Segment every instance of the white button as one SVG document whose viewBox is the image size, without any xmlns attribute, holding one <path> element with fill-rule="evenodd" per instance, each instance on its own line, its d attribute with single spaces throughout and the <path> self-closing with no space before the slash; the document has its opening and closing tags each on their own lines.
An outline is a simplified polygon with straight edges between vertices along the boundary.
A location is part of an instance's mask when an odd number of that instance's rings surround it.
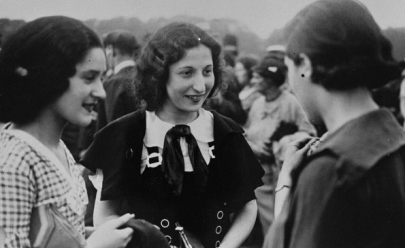
<svg viewBox="0 0 405 248">
<path fill-rule="evenodd" d="M 218 219 L 222 219 L 224 215 L 223 211 L 218 211 L 217 216 Z"/>
<path fill-rule="evenodd" d="M 172 240 L 171 236 L 167 235 L 165 235 L 165 237 L 167 240 L 169 244 L 170 244 Z"/>
<path fill-rule="evenodd" d="M 220 246 L 220 241 L 216 241 L 215 246 L 217 248 Z"/>
<path fill-rule="evenodd" d="M 222 227 L 221 226 L 217 226 L 215 232 L 216 230 L 216 234 L 220 234 L 222 230 Z"/>
<path fill-rule="evenodd" d="M 162 224 L 160 225 L 164 228 L 167 228 L 170 224 L 170 223 L 167 219 L 163 219 L 160 224 Z"/>
</svg>

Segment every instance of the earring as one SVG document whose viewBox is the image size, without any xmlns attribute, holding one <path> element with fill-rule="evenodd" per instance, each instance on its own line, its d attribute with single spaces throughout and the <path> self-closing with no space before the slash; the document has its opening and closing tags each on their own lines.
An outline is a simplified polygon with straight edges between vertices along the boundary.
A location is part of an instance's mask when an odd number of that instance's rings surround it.
<svg viewBox="0 0 405 248">
<path fill-rule="evenodd" d="M 303 78 L 306 77 L 310 77 L 309 76 L 311 72 L 309 71 L 305 71 L 305 72 L 301 74 L 302 79 Z"/>
</svg>

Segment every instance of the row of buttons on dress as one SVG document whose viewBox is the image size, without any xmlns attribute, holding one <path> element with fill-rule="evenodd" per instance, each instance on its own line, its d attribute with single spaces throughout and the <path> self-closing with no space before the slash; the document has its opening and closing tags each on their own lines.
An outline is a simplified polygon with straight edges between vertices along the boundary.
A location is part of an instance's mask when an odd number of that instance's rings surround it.
<svg viewBox="0 0 405 248">
<path fill-rule="evenodd" d="M 167 228 L 171 225 L 170 224 L 169 220 L 165 219 L 162 219 L 160 223 L 160 226 L 163 228 Z M 218 211 L 217 216 L 217 217 L 219 220 L 223 218 L 224 216 L 224 215 L 223 211 Z M 222 231 L 222 225 L 221 227 L 220 225 L 216 227 L 215 232 L 219 235 Z M 172 239 L 173 238 L 169 235 L 165 235 L 166 238 L 169 244 L 171 243 Z M 218 248 L 220 245 L 220 240 L 218 240 L 217 242 L 216 240 L 215 247 Z"/>
</svg>

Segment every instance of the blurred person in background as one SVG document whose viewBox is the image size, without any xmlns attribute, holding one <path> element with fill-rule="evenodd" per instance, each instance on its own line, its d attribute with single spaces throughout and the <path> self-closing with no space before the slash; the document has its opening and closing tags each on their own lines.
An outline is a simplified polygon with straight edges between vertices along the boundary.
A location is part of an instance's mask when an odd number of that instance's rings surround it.
<svg viewBox="0 0 405 248">
<path fill-rule="evenodd" d="M 241 102 L 242 107 L 245 112 L 248 113 L 252 104 L 258 97 L 262 95 L 251 81 L 253 74 L 253 68 L 259 61 L 259 59 L 252 55 L 246 55 L 238 58 L 236 62 L 234 70 L 235 74 L 238 84 L 238 97 Z"/>
<path fill-rule="evenodd" d="M 400 66 L 402 70 L 402 78 L 400 88 L 400 109 L 403 120 L 404 120 L 403 124 L 404 130 L 405 128 L 405 58 L 404 60 L 400 62 Z"/>
<path fill-rule="evenodd" d="M 284 158 L 283 149 L 289 142 L 301 136 L 315 135 L 315 130 L 307 120 L 303 111 L 295 97 L 295 96 L 279 87 L 285 83 L 287 68 L 284 62 L 285 52 L 273 50 L 267 54 L 253 69 L 253 76 L 251 81 L 262 95 L 254 101 L 249 113 L 247 122 L 244 127 L 246 138 L 253 151 L 260 162 L 262 167 L 266 171 L 263 179 L 264 185 L 255 190 L 257 198 L 259 213 L 259 218 L 262 226 L 262 230 L 265 235 L 274 219 L 274 193 L 279 169 L 278 166 Z"/>
<path fill-rule="evenodd" d="M 286 61 L 290 86 L 311 122 L 315 124 L 324 124 L 327 128 L 327 134 L 323 136 L 313 149 L 311 139 L 303 139 L 293 143 L 288 148 L 285 161 L 279 176 L 276 192 L 276 206 L 282 210 L 266 237 L 263 248 L 284 247 L 332 248 L 343 247 L 389 247 L 394 248 L 405 247 L 405 133 L 392 114 L 388 110 L 380 108 L 373 100 L 370 90 L 379 87 L 400 76 L 401 71 L 397 63 L 384 54 L 381 31 L 368 9 L 358 1 L 350 0 L 320 0 L 309 5 L 300 11 L 287 26 L 288 36 Z"/>
<path fill-rule="evenodd" d="M 383 86 L 375 89 L 371 89 L 373 99 L 379 106 L 387 109 L 394 115 L 398 122 L 402 125 L 404 122 L 404 117 L 401 113 L 401 97 L 397 97 L 401 94 L 401 85 L 402 77 L 399 77 L 392 80 Z M 381 37 L 381 49 L 382 55 L 385 59 L 390 60 L 395 60 L 392 55 L 393 48 L 391 42 L 383 34 Z"/>
<path fill-rule="evenodd" d="M 139 49 L 138 43 L 134 35 L 124 30 L 117 30 L 107 34 L 104 41 L 106 56 L 111 58 L 113 67 L 112 75 L 105 80 L 104 84 L 104 88 L 106 92 L 106 98 L 101 102 L 98 108 L 97 127 L 97 131 L 112 121 L 124 115 L 132 112 L 137 109 L 133 96 L 131 93 L 131 86 L 135 78 L 135 61 L 134 61 Z"/>
<path fill-rule="evenodd" d="M 214 110 L 223 115 L 230 118 L 236 122 L 240 125 L 242 125 L 246 122 L 247 116 L 246 112 L 243 109 L 240 100 L 238 96 L 238 85 L 236 77 L 234 73 L 235 59 L 238 53 L 237 38 L 235 35 L 228 34 L 223 37 L 223 47 L 224 58 L 226 65 L 224 69 L 226 74 L 224 78 L 224 82 L 221 87 L 221 88 L 215 96 L 213 96 L 209 102 L 209 106 Z"/>
</svg>

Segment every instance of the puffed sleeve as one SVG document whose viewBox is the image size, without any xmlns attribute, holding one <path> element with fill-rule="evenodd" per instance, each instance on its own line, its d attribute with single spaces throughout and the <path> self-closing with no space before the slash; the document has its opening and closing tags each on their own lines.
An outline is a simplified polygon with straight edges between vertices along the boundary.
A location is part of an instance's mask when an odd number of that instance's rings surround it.
<svg viewBox="0 0 405 248">
<path fill-rule="evenodd" d="M 262 186 L 263 184 L 262 178 L 264 174 L 264 171 L 244 137 L 242 133 L 233 133 L 224 138 L 223 144 L 217 153 L 222 155 L 219 161 L 221 163 L 222 171 L 221 179 L 223 183 L 223 187 L 224 193 L 223 193 L 231 205 L 236 206 L 243 204 L 251 200 L 256 199 L 254 191 L 256 188 Z"/>
<path fill-rule="evenodd" d="M 137 175 L 140 175 L 139 168 L 137 173 L 137 168 L 134 164 L 134 161 L 140 160 L 141 154 L 137 153 L 138 149 L 133 146 L 138 140 L 130 130 L 133 123 L 126 118 L 123 118 L 111 123 L 97 133 L 96 134 L 92 143 L 82 159 L 81 164 L 96 173 L 97 169 L 101 169 L 103 173 L 103 178 L 101 200 L 110 200 L 123 198 L 126 193 L 135 187 L 134 183 L 139 182 Z M 142 139 L 140 139 L 140 145 L 142 145 Z"/>
</svg>

